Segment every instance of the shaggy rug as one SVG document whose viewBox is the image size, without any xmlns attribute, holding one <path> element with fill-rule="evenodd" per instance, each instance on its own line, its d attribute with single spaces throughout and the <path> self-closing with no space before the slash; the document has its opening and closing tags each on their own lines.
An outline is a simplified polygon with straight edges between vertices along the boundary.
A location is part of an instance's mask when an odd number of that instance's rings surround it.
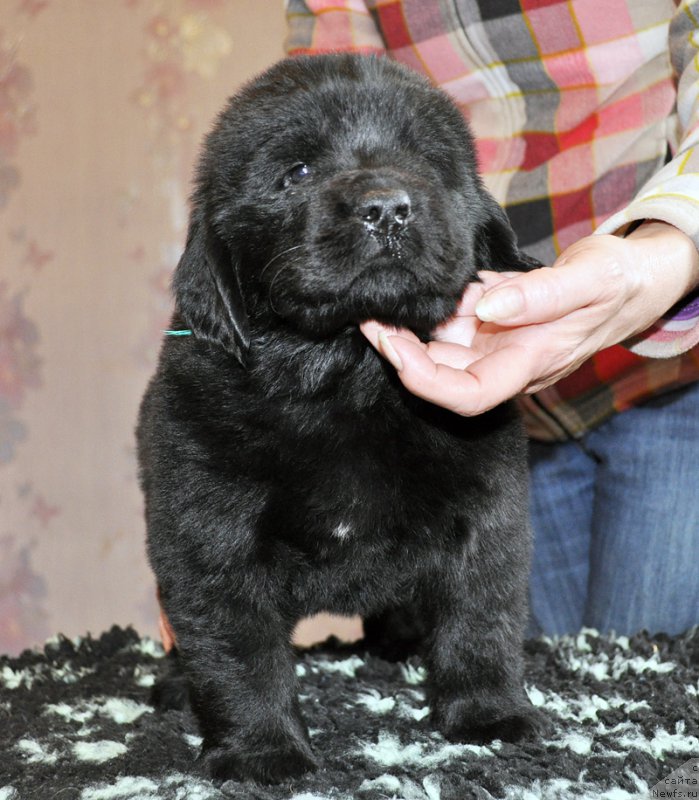
<svg viewBox="0 0 699 800">
<path fill-rule="evenodd" d="M 100 637 L 72 641 L 60 636 L 50 641 L 42 651 L 26 652 L 19 658 L 0 658 L 0 800 L 215 800 L 232 797 L 241 800 L 377 800 L 381 799 L 430 800 L 591 798 L 613 800 L 647 797 L 697 797 L 687 792 L 699 776 L 699 637 L 697 628 L 681 637 L 604 637 L 588 629 L 576 636 L 527 642 L 527 687 L 530 699 L 553 720 L 553 730 L 546 740 L 518 745 L 497 742 L 485 746 L 451 745 L 431 729 L 423 691 L 424 671 L 418 660 L 394 664 L 366 654 L 360 646 L 341 646 L 332 642 L 298 655 L 297 670 L 301 704 L 322 769 L 292 784 L 275 786 L 230 782 L 218 787 L 197 772 L 195 760 L 200 742 L 194 720 L 188 712 L 155 713 L 148 704 L 149 690 L 164 662 L 161 646 L 130 631 L 115 628 Z"/>
</svg>

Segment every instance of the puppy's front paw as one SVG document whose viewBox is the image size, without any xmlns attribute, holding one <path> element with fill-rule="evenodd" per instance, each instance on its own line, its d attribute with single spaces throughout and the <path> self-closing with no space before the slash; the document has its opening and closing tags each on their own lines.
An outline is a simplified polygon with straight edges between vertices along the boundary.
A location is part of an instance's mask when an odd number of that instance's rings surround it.
<svg viewBox="0 0 699 800">
<path fill-rule="evenodd" d="M 465 742 L 477 744 L 487 744 L 497 739 L 508 742 L 517 742 L 522 740 L 533 739 L 541 735 L 542 727 L 539 712 L 516 712 L 497 719 L 493 719 L 489 721 L 473 720 L 464 720 L 462 724 L 454 727 L 444 732 L 445 737 L 453 741 Z"/>
<path fill-rule="evenodd" d="M 436 724 L 445 737 L 451 741 L 485 744 L 497 739 L 508 742 L 514 742 L 541 737 L 550 729 L 550 723 L 542 713 L 530 706 L 501 703 L 490 706 L 484 706 L 457 700 L 436 716 Z"/>
<path fill-rule="evenodd" d="M 203 765 L 209 776 L 218 781 L 251 779 L 263 783 L 277 783 L 297 778 L 308 772 L 317 769 L 317 764 L 309 751 L 300 748 L 295 743 L 291 742 L 253 751 L 242 751 L 238 748 L 214 747 L 205 750 L 202 754 Z"/>
</svg>

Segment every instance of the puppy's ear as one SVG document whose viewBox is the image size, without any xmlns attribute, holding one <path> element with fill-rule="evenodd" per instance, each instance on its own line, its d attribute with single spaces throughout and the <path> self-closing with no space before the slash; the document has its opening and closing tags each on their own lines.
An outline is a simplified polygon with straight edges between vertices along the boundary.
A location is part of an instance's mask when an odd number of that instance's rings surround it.
<svg viewBox="0 0 699 800">
<path fill-rule="evenodd" d="M 503 209 L 487 191 L 483 190 L 484 217 L 476 232 L 474 246 L 477 270 L 510 271 L 528 271 L 545 266 L 541 262 L 522 252 L 518 247 L 516 236 Z"/>
<path fill-rule="evenodd" d="M 237 262 L 230 250 L 212 226 L 205 221 L 202 214 L 195 209 L 192 215 L 185 250 L 175 270 L 173 285 L 177 308 L 183 320 L 196 336 L 221 346 L 233 355 L 245 367 L 250 338 L 248 320 L 241 289 Z"/>
</svg>

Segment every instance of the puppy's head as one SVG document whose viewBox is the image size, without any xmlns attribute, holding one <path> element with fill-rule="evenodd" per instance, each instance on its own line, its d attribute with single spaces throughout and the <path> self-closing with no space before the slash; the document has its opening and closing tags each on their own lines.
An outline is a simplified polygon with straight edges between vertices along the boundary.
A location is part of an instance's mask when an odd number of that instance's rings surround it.
<svg viewBox="0 0 699 800">
<path fill-rule="evenodd" d="M 385 59 L 338 55 L 282 60 L 230 100 L 207 139 L 199 167 L 187 245 L 175 274 L 174 285 L 179 313 L 196 334 L 219 343 L 243 360 L 252 328 L 272 324 L 292 327 L 311 337 L 328 337 L 365 319 L 374 318 L 426 334 L 452 313 L 466 283 L 481 269 L 527 269 L 532 263 L 520 253 L 505 215 L 478 180 L 472 140 L 462 116 L 448 98 L 417 75 Z"/>
</svg>

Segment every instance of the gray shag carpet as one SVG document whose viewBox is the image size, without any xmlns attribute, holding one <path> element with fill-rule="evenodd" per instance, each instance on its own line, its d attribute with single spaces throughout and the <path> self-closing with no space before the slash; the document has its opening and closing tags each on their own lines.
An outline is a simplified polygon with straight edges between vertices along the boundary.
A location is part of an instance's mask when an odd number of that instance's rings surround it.
<svg viewBox="0 0 699 800">
<path fill-rule="evenodd" d="M 148 703 L 150 689 L 164 664 L 161 646 L 129 629 L 114 628 L 100 637 L 72 641 L 58 635 L 40 651 L 27 651 L 17 658 L 0 657 L 0 800 L 281 800 L 384 800 L 462 800 L 494 798 L 548 800 L 563 798 L 618 800 L 655 796 L 652 788 L 699 753 L 699 629 L 680 636 L 602 636 L 588 629 L 576 636 L 527 642 L 527 690 L 533 703 L 545 711 L 553 723 L 552 732 L 542 741 L 514 745 L 496 742 L 484 747 L 450 744 L 431 729 L 423 691 L 424 671 L 417 659 L 395 664 L 367 654 L 360 644 L 344 647 L 333 641 L 298 655 L 297 671 L 301 704 L 322 769 L 292 784 L 273 786 L 230 782 L 218 787 L 197 771 L 196 757 L 201 740 L 190 712 L 155 713 Z"/>
</svg>

